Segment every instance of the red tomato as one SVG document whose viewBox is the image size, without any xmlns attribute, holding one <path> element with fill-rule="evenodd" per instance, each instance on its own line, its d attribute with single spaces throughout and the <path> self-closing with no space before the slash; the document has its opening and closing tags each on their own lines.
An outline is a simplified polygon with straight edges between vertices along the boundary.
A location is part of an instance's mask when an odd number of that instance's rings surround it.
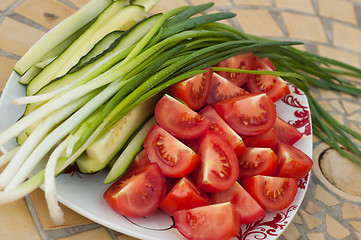
<svg viewBox="0 0 361 240">
<path fill-rule="evenodd" d="M 135 157 L 133 161 L 129 167 L 127 171 L 132 171 L 137 168 L 150 164 L 150 162 L 147 155 L 145 150 L 144 149 L 138 153 Z"/>
<path fill-rule="evenodd" d="M 217 203 L 231 202 L 236 210 L 240 215 L 240 224 L 250 224 L 260 220 L 265 217 L 265 211 L 249 194 L 237 181 L 232 187 L 224 191 L 220 191 L 212 194 L 211 197 L 212 203 L 216 204 Z"/>
<path fill-rule="evenodd" d="M 172 177 L 176 178 L 185 176 L 192 172 L 197 165 L 199 161 L 199 157 L 194 151 L 174 137 L 169 133 L 159 126 L 154 124 L 148 133 L 144 142 L 144 148 L 147 154 L 149 161 L 158 164 L 162 171 L 165 176 Z"/>
<path fill-rule="evenodd" d="M 204 106 L 206 102 L 211 89 L 212 69 L 208 68 L 207 73 L 199 74 L 185 80 L 172 85 L 166 90 L 169 94 L 178 98 L 185 102 L 191 109 L 195 110 L 199 109 Z"/>
<path fill-rule="evenodd" d="M 297 192 L 298 185 L 298 181 L 293 178 L 289 178 L 266 176 L 259 175 L 244 179 L 243 179 L 241 183 L 245 190 L 266 210 L 275 211 L 279 211 L 284 209 L 288 207 L 293 201 Z"/>
<path fill-rule="evenodd" d="M 241 69 L 249 70 L 253 70 L 254 68 L 254 57 L 252 52 L 248 52 L 250 53 L 245 53 L 234 56 L 221 62 L 215 65 L 218 67 L 223 67 Z M 249 74 L 236 73 L 232 72 L 218 72 L 218 74 L 227 79 L 231 81 L 238 86 L 242 86 L 243 84 L 247 82 L 250 76 Z"/>
<path fill-rule="evenodd" d="M 177 138 L 184 139 L 190 139 L 199 137 L 210 127 L 211 123 L 210 121 L 201 116 L 196 112 L 192 110 L 184 104 L 178 101 L 169 95 L 165 95 L 160 99 L 156 105 L 155 110 L 155 116 L 157 121 L 159 125 L 170 133 Z"/>
<path fill-rule="evenodd" d="M 198 152 L 200 158 L 200 162 L 194 172 L 194 180 L 199 189 L 208 192 L 213 192 L 227 189 L 233 185 L 237 179 L 239 173 L 238 160 L 236 156 L 230 143 L 217 133 L 208 130 L 205 134 L 200 140 Z"/>
<path fill-rule="evenodd" d="M 249 177 L 257 175 L 262 175 L 271 176 L 275 174 L 278 168 L 279 161 L 277 155 L 272 149 L 268 148 L 247 148 L 247 153 L 239 159 L 239 180 Z"/>
<path fill-rule="evenodd" d="M 252 75 L 247 82 L 247 86 L 250 92 L 255 93 L 265 93 L 271 97 L 274 102 L 279 100 L 285 95 L 289 94 L 290 90 L 284 80 L 277 76 L 267 75 Z M 269 59 L 262 59 L 256 56 L 255 57 L 255 69 L 263 71 L 274 71 L 274 66 Z M 268 65 L 272 64 L 272 66 Z"/>
<path fill-rule="evenodd" d="M 160 208 L 172 216 L 176 210 L 177 211 L 185 209 L 189 209 L 202 206 L 208 205 L 211 203 L 209 198 L 206 194 L 199 190 L 191 180 L 187 176 L 180 179 L 166 195 L 160 206 Z"/>
<path fill-rule="evenodd" d="M 187 239 L 194 240 L 227 240 L 235 236 L 239 233 L 240 229 L 240 219 L 238 214 L 231 203 L 227 202 L 228 203 L 223 203 L 204 206 L 191 209 L 187 210 L 181 210 L 174 213 L 174 218 L 176 226 L 183 236 L 184 235 Z"/>
<path fill-rule="evenodd" d="M 278 138 L 279 141 L 285 143 L 289 145 L 291 145 L 295 144 L 298 140 L 302 138 L 303 135 L 302 134 L 297 128 L 290 124 L 286 122 L 282 119 L 278 117 L 277 117 L 274 128 L 276 130 Z"/>
<path fill-rule="evenodd" d="M 159 206 L 163 199 L 165 194 L 166 184 L 165 179 L 160 169 L 157 164 L 149 164 L 137 169 L 130 174 L 129 173 L 127 178 L 120 178 L 115 182 L 104 192 L 103 197 L 105 200 L 113 210 L 123 215 L 131 217 L 143 217 L 155 211 Z"/>
<path fill-rule="evenodd" d="M 275 149 L 277 148 L 278 140 L 278 136 L 276 131 L 274 128 L 270 128 L 272 129 L 270 130 L 265 133 L 255 136 L 247 136 L 243 135 L 242 138 L 246 146 L 247 147 L 251 147 L 270 148 Z"/>
<path fill-rule="evenodd" d="M 227 124 L 215 110 L 212 106 L 207 106 L 201 110 L 200 115 L 204 116 L 205 117 L 209 120 L 214 123 L 216 123 L 222 128 L 226 135 L 228 140 L 233 148 L 235 152 L 237 157 L 241 157 L 247 151 L 244 143 L 241 137 Z"/>
<path fill-rule="evenodd" d="M 218 113 L 230 126 L 234 130 L 241 135 L 248 135 L 252 136 L 257 135 L 264 133 L 268 131 L 274 126 L 276 119 L 277 115 L 275 106 L 272 100 L 265 94 L 249 94 L 218 102 L 213 106 Z"/>
<path fill-rule="evenodd" d="M 221 76 L 216 73 L 213 73 L 211 81 L 211 88 L 207 101 L 208 104 L 213 104 L 216 102 L 228 99 L 234 97 L 247 94 L 249 93 L 243 89 L 232 82 Z"/>
<path fill-rule="evenodd" d="M 280 165 L 277 174 L 277 176 L 285 177 L 289 177 L 297 179 L 301 179 L 302 177 L 306 176 L 311 169 L 313 165 L 312 159 L 308 157 L 305 153 L 298 149 L 293 146 L 282 143 L 280 142 L 278 152 L 278 157 L 280 161 Z"/>
</svg>

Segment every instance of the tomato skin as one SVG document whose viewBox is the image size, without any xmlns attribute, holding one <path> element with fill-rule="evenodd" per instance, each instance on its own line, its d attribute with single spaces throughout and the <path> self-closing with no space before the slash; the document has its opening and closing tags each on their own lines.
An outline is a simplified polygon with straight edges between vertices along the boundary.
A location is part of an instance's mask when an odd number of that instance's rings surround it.
<svg viewBox="0 0 361 240">
<path fill-rule="evenodd" d="M 164 175 L 170 177 L 177 178 L 185 176 L 192 172 L 199 162 L 199 158 L 197 154 L 191 149 L 173 136 L 165 130 L 156 124 L 154 124 L 148 133 L 144 142 L 144 148 L 147 154 L 148 158 L 150 162 L 157 163 L 161 169 Z"/>
<path fill-rule="evenodd" d="M 277 132 L 274 127 L 265 133 L 255 136 L 244 136 L 246 135 L 241 136 L 244 142 L 247 147 L 255 147 L 266 148 L 270 148 L 274 150 L 277 149 L 278 143 L 278 137 Z"/>
<path fill-rule="evenodd" d="M 278 168 L 279 162 L 278 157 L 272 149 L 268 148 L 248 148 L 246 154 L 239 159 L 239 180 L 249 177 L 257 175 L 262 175 L 271 176 L 275 175 Z"/>
<path fill-rule="evenodd" d="M 160 206 L 161 209 L 170 215 L 173 215 L 175 211 L 186 209 L 186 210 L 197 207 L 209 205 L 212 204 L 208 196 L 197 188 L 193 182 L 187 177 L 184 177 L 180 179 L 166 195 Z"/>
<path fill-rule="evenodd" d="M 204 106 L 210 93 L 211 87 L 212 69 L 208 67 L 206 73 L 199 74 L 187 79 L 177 83 L 167 88 L 167 92 L 171 95 L 182 100 L 193 110 L 197 110 Z"/>
<path fill-rule="evenodd" d="M 303 135 L 297 128 L 285 121 L 279 117 L 277 117 L 274 128 L 276 130 L 278 138 L 279 141 L 285 143 L 289 145 L 293 145 L 294 144 L 299 140 L 301 139 Z"/>
<path fill-rule="evenodd" d="M 214 107 L 217 112 L 228 124 L 234 131 L 241 135 L 253 136 L 258 135 L 264 133 L 268 131 L 274 126 L 276 119 L 277 115 L 275 106 L 272 100 L 265 94 L 249 94 L 214 103 Z"/>
<path fill-rule="evenodd" d="M 216 111 L 214 108 L 208 105 L 200 111 L 200 115 L 201 115 L 205 117 L 209 120 L 214 123 L 216 123 L 222 128 L 225 133 L 227 137 L 227 139 L 230 143 L 238 158 L 245 154 L 247 150 L 244 142 L 242 138 L 226 123 Z"/>
<path fill-rule="evenodd" d="M 171 134 L 177 138 L 184 139 L 188 139 L 197 138 L 203 135 L 203 133 L 211 126 L 211 122 L 200 115 L 182 103 L 170 96 L 166 94 L 160 99 L 156 105 L 155 110 L 155 118 L 159 125 Z"/>
<path fill-rule="evenodd" d="M 248 52 L 250 53 L 245 53 L 234 56 L 223 61 L 217 64 L 216 63 L 216 67 L 224 67 L 242 69 L 249 70 L 253 70 L 254 68 L 254 59 L 253 52 Z M 238 86 L 241 86 L 247 82 L 250 76 L 249 74 L 236 73 L 232 72 L 217 72 L 218 74 L 232 82 Z"/>
<path fill-rule="evenodd" d="M 231 202 L 234 207 L 240 216 L 240 224 L 250 224 L 260 220 L 265 217 L 265 211 L 251 196 L 237 181 L 232 187 L 224 191 L 221 191 L 211 194 L 211 200 L 213 204 L 228 202 Z"/>
<path fill-rule="evenodd" d="M 160 169 L 157 164 L 150 164 L 139 168 L 128 174 L 126 178 L 121 178 L 116 181 L 104 192 L 103 197 L 110 207 L 116 212 L 129 217 L 143 217 L 155 211 L 159 206 L 165 195 L 166 184 L 165 179 Z"/>
<path fill-rule="evenodd" d="M 281 78 L 277 76 L 267 75 L 252 75 L 247 82 L 247 86 L 250 92 L 255 93 L 265 93 L 270 96 L 273 101 L 276 102 L 284 96 L 290 93 L 288 86 L 285 81 Z M 255 55 L 254 65 L 256 70 L 267 71 L 274 71 L 274 65 L 270 60 L 266 58 L 262 58 L 262 59 Z"/>
<path fill-rule="evenodd" d="M 279 211 L 284 209 L 288 207 L 293 201 L 296 195 L 298 186 L 298 181 L 293 178 L 286 178 L 282 177 L 266 176 L 259 175 L 243 179 L 241 183 L 244 188 L 265 210 L 274 211 Z"/>
<path fill-rule="evenodd" d="M 194 240 L 227 240 L 235 236 L 239 233 L 240 229 L 240 218 L 237 212 L 231 203 L 227 202 L 228 203 L 223 203 L 204 206 L 191 209 L 187 210 L 181 210 L 174 213 L 174 218 L 176 226 L 183 236 L 184 235 L 187 239 Z"/>
<path fill-rule="evenodd" d="M 283 177 L 289 177 L 294 178 L 298 180 L 307 175 L 310 170 L 312 169 L 313 163 L 312 159 L 305 154 L 305 153 L 293 146 L 282 143 L 280 143 L 278 150 L 278 157 L 280 160 L 280 165 L 276 175 Z"/>
<path fill-rule="evenodd" d="M 194 181 L 198 188 L 206 192 L 214 192 L 224 190 L 230 188 L 234 184 L 238 177 L 239 171 L 238 160 L 230 143 L 217 133 L 208 130 L 200 140 L 198 151 L 198 154 L 200 158 L 200 162 L 192 174 Z"/>
</svg>

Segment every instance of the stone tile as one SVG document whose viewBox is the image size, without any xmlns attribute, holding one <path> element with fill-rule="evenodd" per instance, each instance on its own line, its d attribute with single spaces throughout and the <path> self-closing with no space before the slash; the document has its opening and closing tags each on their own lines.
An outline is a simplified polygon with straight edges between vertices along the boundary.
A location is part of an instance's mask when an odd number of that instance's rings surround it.
<svg viewBox="0 0 361 240">
<path fill-rule="evenodd" d="M 343 62 L 356 67 L 361 67 L 360 60 L 359 56 L 356 54 L 340 50 L 336 49 L 335 48 L 322 45 L 318 45 L 318 54 L 321 56 L 327 57 L 333 59 Z"/>
<path fill-rule="evenodd" d="M 355 234 L 359 240 L 361 240 L 361 233 L 357 232 L 355 232 Z"/>
<path fill-rule="evenodd" d="M 244 10 L 233 10 L 237 14 L 236 18 L 242 28 L 244 32 L 255 35 L 269 37 L 282 37 L 283 33 L 272 16 L 269 11 L 260 9 L 256 10 L 257 9 L 250 9 Z"/>
<path fill-rule="evenodd" d="M 345 113 L 345 111 L 340 103 L 340 101 L 338 100 L 333 100 L 329 102 L 332 107 L 337 111 L 340 113 Z"/>
<path fill-rule="evenodd" d="M 359 103 L 354 103 L 347 101 L 342 101 L 343 107 L 345 108 L 346 112 L 348 115 L 352 114 L 357 111 L 361 109 L 361 107 Z"/>
<path fill-rule="evenodd" d="M 11 239 L 15 240 L 19 239 L 34 240 L 41 240 L 41 237 L 38 231 L 31 215 L 26 204 L 25 200 L 23 198 L 8 204 L 0 205 L 0 221 L 1 225 L 0 230 L 0 239 Z"/>
<path fill-rule="evenodd" d="M 340 203 L 337 199 L 324 189 L 324 188 L 317 184 L 315 188 L 314 197 L 316 199 L 322 202 L 328 206 L 332 206 L 336 205 Z"/>
<path fill-rule="evenodd" d="M 282 12 L 281 14 L 290 38 L 320 42 L 327 42 L 327 38 L 322 24 L 319 18 L 314 16 L 310 16 L 286 12 Z"/>
<path fill-rule="evenodd" d="M 155 6 L 154 7 L 151 11 L 153 13 L 166 12 L 174 8 L 187 5 L 189 4 L 184 0 L 171 1 L 167 0 L 159 0 L 158 4 Z"/>
<path fill-rule="evenodd" d="M 98 239 L 105 240 L 111 240 L 113 239 L 109 232 L 103 227 L 92 230 L 86 231 L 81 233 L 66 237 L 58 239 L 59 240 L 85 240 L 83 239 L 92 240 L 100 240 Z"/>
<path fill-rule="evenodd" d="M 344 124 L 344 116 L 342 114 L 334 113 L 330 113 L 331 116 L 340 123 L 343 124 Z"/>
<path fill-rule="evenodd" d="M 119 235 L 118 238 L 118 240 L 138 240 L 135 238 L 130 236 L 124 235 Z"/>
<path fill-rule="evenodd" d="M 292 223 L 290 223 L 288 227 L 285 230 L 282 235 L 287 240 L 296 240 L 300 238 L 301 236 L 301 235 L 296 226 Z"/>
<path fill-rule="evenodd" d="M 10 7 L 12 4 L 16 2 L 16 0 L 1 0 L 0 3 L 0 10 L 3 11 Z"/>
<path fill-rule="evenodd" d="M 350 203 L 344 202 L 341 206 L 342 218 L 344 219 L 357 218 L 361 218 L 361 208 L 358 206 Z"/>
<path fill-rule="evenodd" d="M 318 0 L 318 4 L 319 14 L 322 16 L 342 21 L 347 22 L 354 24 L 357 24 L 356 14 L 355 13 L 355 9 L 353 3 L 349 1 L 339 0 Z"/>
<path fill-rule="evenodd" d="M 235 5 L 254 6 L 272 6 L 272 2 L 271 4 L 270 0 L 234 0 L 232 1 L 236 4 Z"/>
<path fill-rule="evenodd" d="M 0 56 L 0 73 L 1 71 L 0 78 L 0 92 L 3 91 L 4 87 L 5 87 L 6 83 L 12 72 L 13 67 L 15 64 L 17 60 L 7 58 L 7 57 Z"/>
<path fill-rule="evenodd" d="M 34 28 L 7 17 L 6 17 L 0 25 L 0 49 L 4 50 L 11 53 L 21 56 L 39 39 L 46 33 Z"/>
<path fill-rule="evenodd" d="M 309 240 L 324 240 L 326 239 L 324 235 L 324 233 L 320 232 L 316 232 L 314 233 L 307 233 L 306 235 Z"/>
<path fill-rule="evenodd" d="M 307 202 L 305 209 L 307 212 L 313 214 L 318 212 L 321 211 L 322 208 L 318 205 L 312 201 L 311 200 Z"/>
<path fill-rule="evenodd" d="M 352 27 L 342 23 L 334 22 L 333 25 L 333 43 L 337 46 L 343 47 L 343 48 L 355 51 L 359 53 L 361 53 L 361 45 L 359 44 L 361 41 L 361 30 L 357 28 Z"/>
<path fill-rule="evenodd" d="M 276 7 L 285 9 L 303 12 L 308 13 L 315 13 L 314 7 L 313 6 L 311 0 L 301 0 L 303 1 L 297 0 L 275 0 L 275 3 Z"/>
<path fill-rule="evenodd" d="M 323 100 L 322 100 L 318 101 L 318 102 L 324 110 L 329 111 L 333 110 L 332 109 L 332 108 L 329 103 L 330 102 Z"/>
<path fill-rule="evenodd" d="M 298 224 L 303 224 L 303 222 L 301 218 L 297 212 L 292 221 L 292 222 Z"/>
<path fill-rule="evenodd" d="M 348 236 L 349 236 L 351 232 L 345 227 L 335 219 L 328 214 L 326 214 L 325 218 L 326 226 L 326 230 L 328 234 L 337 239 L 344 239 Z"/>
<path fill-rule="evenodd" d="M 19 14 L 35 22 L 48 29 L 52 28 L 67 17 L 74 13 L 76 10 L 63 3 L 59 1 L 53 0 L 49 0 L 45 1 L 41 0 L 27 0 L 14 9 L 14 12 Z"/>
<path fill-rule="evenodd" d="M 348 117 L 349 121 L 350 120 L 356 121 L 361 123 L 361 114 L 359 113 L 355 113 L 357 114 L 353 114 Z"/>
<path fill-rule="evenodd" d="M 324 222 L 321 219 L 310 214 L 301 209 L 299 210 L 301 217 L 302 217 L 307 228 L 310 231 L 316 227 L 322 224 Z"/>
<path fill-rule="evenodd" d="M 62 204 L 60 204 L 60 206 L 63 212 L 64 216 L 65 222 L 63 225 L 59 226 L 55 225 L 52 221 L 49 214 L 47 204 L 44 196 L 44 192 L 40 189 L 36 189 L 31 195 L 38 215 L 43 229 L 45 230 L 49 230 L 58 228 L 62 228 L 76 226 L 84 225 L 93 223 L 92 221 L 78 214 Z"/>
<path fill-rule="evenodd" d="M 213 1 L 211 1 L 212 3 L 213 2 L 215 7 L 219 7 L 232 6 L 231 2 L 228 0 L 213 0 Z M 190 2 L 194 5 L 202 4 L 207 3 L 211 2 L 209 1 L 210 0 L 190 0 Z"/>
<path fill-rule="evenodd" d="M 69 0 L 69 2 L 70 2 L 76 6 L 76 7 L 80 8 L 87 4 L 90 0 Z"/>
<path fill-rule="evenodd" d="M 351 224 L 353 228 L 357 230 L 359 232 L 361 232 L 361 222 L 359 221 L 350 221 L 349 223 Z"/>
<path fill-rule="evenodd" d="M 336 92 L 328 90 L 320 89 L 319 89 L 321 96 L 324 99 L 330 99 L 339 98 L 339 97 L 336 93 Z"/>
</svg>

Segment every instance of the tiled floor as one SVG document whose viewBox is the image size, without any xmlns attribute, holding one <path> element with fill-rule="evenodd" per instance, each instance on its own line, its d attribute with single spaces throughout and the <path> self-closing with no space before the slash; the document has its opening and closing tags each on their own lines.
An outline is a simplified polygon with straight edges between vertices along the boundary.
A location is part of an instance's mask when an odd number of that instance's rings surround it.
<svg viewBox="0 0 361 240">
<path fill-rule="evenodd" d="M 233 11 L 238 17 L 228 22 L 249 33 L 279 39 L 291 39 L 305 42 L 304 49 L 360 67 L 361 45 L 361 0 L 216 0 L 212 11 Z M 314 137 L 314 150 L 313 159 L 315 163 L 308 190 L 302 205 L 292 222 L 280 238 L 288 240 L 303 239 L 315 240 L 330 239 L 361 239 L 361 168 L 337 155 L 316 137 Z M 0 95 L 16 61 L 47 31 L 84 4 L 89 0 L 0 0 Z M 10 204 L 0 206 L 0 239 L 22 240 L 55 239 L 67 240 L 88 239 L 108 239 L 129 240 L 133 238 L 120 234 L 94 223 L 63 206 L 66 222 L 61 226 L 55 226 L 48 216 L 43 192 L 38 190 L 25 198 Z M 361 132 L 361 99 L 351 96 L 317 89 L 313 89 L 312 93 L 323 107 L 341 122 L 358 132 Z M 209 2 L 205 0 L 161 0 L 152 12 L 166 11 L 177 6 Z M 361 86 L 361 80 L 349 78 L 355 83 Z"/>
</svg>

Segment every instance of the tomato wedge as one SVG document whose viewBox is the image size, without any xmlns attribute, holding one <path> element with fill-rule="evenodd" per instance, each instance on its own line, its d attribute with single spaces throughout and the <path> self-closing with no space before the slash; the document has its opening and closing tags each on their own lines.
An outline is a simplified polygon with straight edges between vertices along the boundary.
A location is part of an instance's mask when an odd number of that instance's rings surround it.
<svg viewBox="0 0 361 240">
<path fill-rule="evenodd" d="M 160 205 L 160 208 L 170 215 L 173 215 L 175 211 L 177 211 L 185 209 L 189 209 L 202 206 L 210 205 L 211 203 L 210 199 L 204 192 L 200 191 L 192 181 L 187 177 L 183 177 L 178 181 L 166 195 L 164 199 Z"/>
<path fill-rule="evenodd" d="M 313 165 L 313 161 L 303 152 L 297 148 L 293 146 L 282 143 L 280 143 L 278 150 L 278 157 L 280 160 L 280 166 L 276 176 L 289 177 L 299 179 L 307 175 L 307 174 L 311 169 Z"/>
<path fill-rule="evenodd" d="M 234 130 L 241 135 L 248 135 L 252 136 L 257 135 L 264 133 L 268 131 L 274 126 L 276 119 L 277 115 L 275 106 L 272 100 L 265 94 L 249 94 L 215 103 L 214 108 L 218 113 L 230 126 Z"/>
<path fill-rule="evenodd" d="M 160 169 L 157 164 L 151 164 L 138 168 L 131 173 L 127 174 L 127 178 L 120 178 L 115 182 L 104 192 L 103 197 L 110 207 L 115 211 L 123 215 L 130 217 L 143 217 L 153 212 L 158 208 L 164 197 L 166 188 L 166 184 L 165 179 Z"/>
<path fill-rule="evenodd" d="M 213 73 L 211 81 L 211 88 L 207 101 L 208 104 L 213 104 L 216 102 L 224 100 L 238 96 L 249 94 L 249 92 L 238 86 L 232 82 L 221 76 L 216 73 Z"/>
<path fill-rule="evenodd" d="M 201 136 L 210 126 L 211 122 L 205 118 L 201 116 L 196 112 L 177 100 L 170 96 L 166 94 L 160 99 L 156 105 L 155 110 L 155 117 L 159 125 L 170 133 L 177 138 L 184 139 L 188 139 L 197 138 Z"/>
<path fill-rule="evenodd" d="M 183 236 L 184 235 L 187 239 L 194 240 L 227 240 L 235 236 L 239 233 L 240 229 L 240 219 L 238 214 L 231 203 L 227 202 L 228 203 L 223 203 L 204 206 L 191 209 L 187 210 L 181 210 L 174 213 L 174 218 L 176 226 Z"/>
<path fill-rule="evenodd" d="M 278 168 L 279 161 L 277 155 L 272 149 L 268 148 L 247 148 L 247 153 L 239 159 L 239 180 L 249 177 L 257 175 L 264 175 L 271 176 L 275 174 Z"/>
<path fill-rule="evenodd" d="M 276 131 L 275 128 L 271 128 L 271 130 L 270 130 L 265 133 L 259 135 L 253 136 L 244 136 L 246 135 L 241 136 L 244 142 L 247 147 L 255 147 L 266 148 L 270 148 L 274 150 L 277 149 L 278 143 L 278 136 Z"/>
<path fill-rule="evenodd" d="M 298 182 L 295 178 L 290 178 L 267 176 L 258 175 L 249 178 L 243 179 L 241 183 L 245 190 L 266 210 L 275 211 L 279 211 L 284 209 L 288 207 L 293 201 L 296 195 L 298 186 Z"/>
<path fill-rule="evenodd" d="M 250 224 L 260 220 L 265 217 L 265 211 L 251 196 L 237 181 L 232 187 L 224 191 L 220 191 L 212 194 L 211 196 L 211 200 L 214 204 L 227 202 L 231 202 L 236 210 L 240 215 L 240 224 Z"/>
<path fill-rule="evenodd" d="M 223 67 L 241 69 L 249 70 L 253 70 L 254 68 L 254 57 L 252 52 L 248 52 L 250 53 L 245 53 L 234 56 L 223 61 L 215 65 L 218 67 Z M 236 73 L 232 72 L 217 72 L 218 74 L 232 82 L 238 86 L 241 86 L 247 82 L 250 76 L 249 74 Z"/>
<path fill-rule="evenodd" d="M 144 148 L 147 154 L 148 158 L 150 162 L 157 163 L 161 169 L 164 175 L 170 177 L 177 178 L 185 176 L 192 172 L 199 162 L 199 158 L 197 154 L 190 148 L 184 144 L 174 137 L 172 135 L 156 124 L 154 124 L 148 133 L 144 142 Z"/>
<path fill-rule="evenodd" d="M 297 141 L 301 139 L 303 135 L 302 134 L 297 128 L 285 121 L 279 117 L 277 117 L 274 128 L 276 130 L 278 138 L 279 141 L 285 143 L 289 145 L 292 145 L 296 143 Z"/>
<path fill-rule="evenodd" d="M 288 86 L 285 81 L 281 78 L 277 76 L 267 75 L 252 75 L 249 79 L 247 83 L 248 90 L 252 93 L 265 93 L 269 95 L 274 102 L 279 100 L 285 95 L 290 93 Z M 255 62 L 254 62 L 256 70 L 267 71 L 274 71 L 275 68 L 270 60 L 266 58 L 260 58 L 257 56 L 255 56 Z"/>
<path fill-rule="evenodd" d="M 224 190 L 230 188 L 234 184 L 238 177 L 239 171 L 238 160 L 230 143 L 217 133 L 208 130 L 200 140 L 198 151 L 200 162 L 193 174 L 195 182 L 198 188 L 206 192 L 212 192 Z"/>
<path fill-rule="evenodd" d="M 207 99 L 211 89 L 212 68 L 208 68 L 206 73 L 199 74 L 187 79 L 177 83 L 167 88 L 167 92 L 171 95 L 185 102 L 190 108 L 194 110 L 198 110 L 206 104 Z"/>
</svg>

